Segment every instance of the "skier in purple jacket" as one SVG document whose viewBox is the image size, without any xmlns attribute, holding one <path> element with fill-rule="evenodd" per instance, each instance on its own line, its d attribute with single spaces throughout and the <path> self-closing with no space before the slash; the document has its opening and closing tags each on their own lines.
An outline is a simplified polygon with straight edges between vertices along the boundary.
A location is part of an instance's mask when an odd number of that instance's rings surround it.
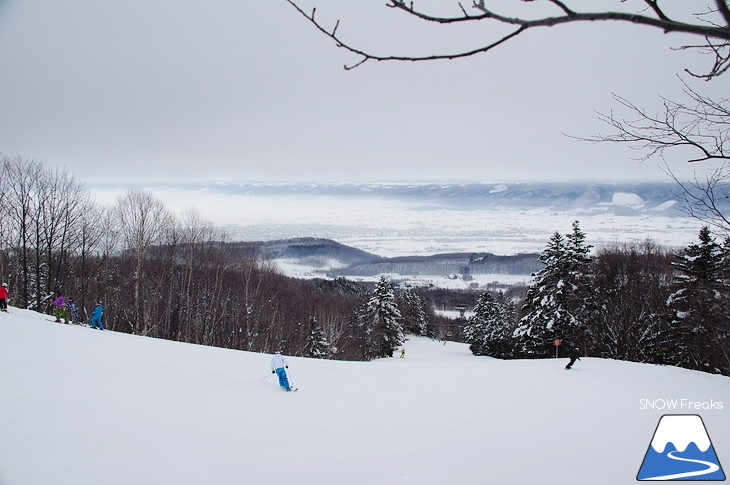
<svg viewBox="0 0 730 485">
<path fill-rule="evenodd" d="M 62 318 L 64 323 L 68 323 L 69 318 L 67 309 L 66 307 L 67 303 L 67 299 L 59 292 L 56 297 L 50 304 L 55 308 L 54 315 L 56 318 L 55 322 L 60 323 Z"/>
</svg>

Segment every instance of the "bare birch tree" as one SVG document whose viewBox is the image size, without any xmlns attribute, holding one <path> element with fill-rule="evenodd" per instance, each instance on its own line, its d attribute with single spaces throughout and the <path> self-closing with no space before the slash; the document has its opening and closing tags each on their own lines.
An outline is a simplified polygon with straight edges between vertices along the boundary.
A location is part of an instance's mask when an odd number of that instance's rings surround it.
<svg viewBox="0 0 730 485">
<path fill-rule="evenodd" d="M 144 266 L 148 253 L 153 245 L 161 244 L 174 224 L 174 218 L 161 200 L 146 192 L 136 189 L 128 189 L 126 193 L 120 196 L 117 201 L 115 213 L 119 225 L 120 237 L 125 249 L 132 253 L 133 261 L 132 290 L 133 308 L 131 326 L 134 332 L 146 334 L 150 322 L 145 318 L 144 301 L 141 294 L 142 282 L 144 278 Z"/>
<path fill-rule="evenodd" d="M 33 277 L 34 245 L 38 231 L 34 232 L 34 220 L 37 220 L 38 208 L 38 182 L 41 178 L 44 167 L 40 162 L 23 157 L 5 158 L 4 175 L 7 179 L 7 190 L 5 199 L 8 221 L 11 226 L 9 240 L 13 253 L 13 263 L 16 269 L 13 276 L 11 286 L 16 289 L 16 304 L 21 307 L 26 308 L 35 300 L 33 292 Z"/>
</svg>

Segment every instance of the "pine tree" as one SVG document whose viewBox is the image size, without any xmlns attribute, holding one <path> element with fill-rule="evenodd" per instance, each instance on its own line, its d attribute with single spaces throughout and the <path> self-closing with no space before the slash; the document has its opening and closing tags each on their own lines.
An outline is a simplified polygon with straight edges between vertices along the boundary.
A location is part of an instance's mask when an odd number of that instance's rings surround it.
<svg viewBox="0 0 730 485">
<path fill-rule="evenodd" d="M 679 273 L 675 278 L 673 294 L 668 298 L 668 305 L 673 315 L 672 330 L 674 345 L 670 358 L 687 367 L 714 372 L 730 373 L 730 359 L 728 355 L 729 334 L 730 330 L 728 311 L 730 300 L 730 282 L 727 275 L 730 269 L 727 240 L 723 247 L 716 242 L 709 229 L 706 225 L 699 232 L 699 243 L 688 246 L 678 257 L 675 267 Z"/>
<path fill-rule="evenodd" d="M 564 238 L 558 231 L 553 234 L 539 260 L 546 266 L 533 276 L 533 280 L 528 290 L 523 308 L 524 315 L 513 335 L 521 339 L 521 351 L 527 356 L 547 356 L 551 354 L 552 341 L 557 338 L 565 339 L 575 344 L 581 343 L 585 337 L 588 319 L 593 308 L 590 285 L 586 272 L 590 259 L 588 255 L 591 247 L 584 244 L 585 235 L 580 231 L 577 220 L 573 225 L 573 232 Z"/>
<path fill-rule="evenodd" d="M 499 317 L 498 324 L 491 332 L 487 331 L 488 344 L 491 356 L 499 358 L 511 358 L 515 356 L 515 350 L 516 342 L 513 336 L 517 321 L 516 308 L 514 300 L 508 297 L 501 291 L 498 294 L 495 302 L 498 309 Z"/>
<path fill-rule="evenodd" d="M 494 299 L 489 291 L 485 291 L 480 297 L 473 311 L 473 315 L 468 318 L 464 330 L 464 335 L 471 351 L 476 355 L 487 355 L 485 343 L 485 339 L 488 325 L 490 320 L 497 311 Z"/>
<path fill-rule="evenodd" d="M 367 302 L 358 309 L 357 321 L 363 330 L 363 350 L 364 356 L 367 360 L 383 357 L 391 357 L 393 353 L 405 340 L 401 323 L 401 314 L 397 306 L 394 289 L 384 276 L 379 281 Z"/>
<path fill-rule="evenodd" d="M 501 358 L 513 357 L 514 341 L 512 334 L 515 326 L 515 306 L 513 301 L 507 297 L 500 291 L 496 299 L 488 292 L 483 293 L 474 309 L 474 313 L 467 321 L 464 331 L 465 336 L 472 352 L 476 355 L 486 355 Z"/>
<path fill-rule="evenodd" d="M 402 326 L 404 331 L 412 334 L 433 337 L 433 329 L 425 298 L 411 290 L 407 290 L 401 295 L 399 308 L 402 316 Z"/>
<path fill-rule="evenodd" d="M 590 253 L 593 246 L 585 243 L 586 235 L 580 228 L 578 220 L 572 223 L 572 232 L 566 235 L 567 264 L 572 288 L 567 303 L 576 319 L 571 332 L 567 336 L 571 345 L 585 347 L 591 337 L 591 327 L 598 317 L 599 305 L 592 283 L 591 258 Z"/>
<path fill-rule="evenodd" d="M 565 236 L 566 243 L 565 245 L 567 253 L 566 255 L 570 271 L 581 271 L 586 264 L 590 262 L 590 256 L 589 256 L 592 246 L 585 244 L 586 235 L 580 229 L 578 221 L 574 221 L 572 224 L 573 231 Z"/>
<path fill-rule="evenodd" d="M 314 358 L 326 358 L 329 344 L 320 325 L 318 323 L 316 317 L 310 317 L 310 331 L 305 346 L 305 355 Z"/>
</svg>

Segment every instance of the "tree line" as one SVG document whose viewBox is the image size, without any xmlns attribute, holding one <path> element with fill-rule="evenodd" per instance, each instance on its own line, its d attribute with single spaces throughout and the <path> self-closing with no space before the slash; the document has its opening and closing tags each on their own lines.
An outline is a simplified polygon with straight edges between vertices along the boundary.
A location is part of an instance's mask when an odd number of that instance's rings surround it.
<svg viewBox="0 0 730 485">
<path fill-rule="evenodd" d="M 603 248 L 591 255 L 591 246 L 585 243 L 585 236 L 576 221 L 570 234 L 553 233 L 539 259 L 545 267 L 534 274 L 521 308 L 517 309 L 515 300 L 499 293 L 495 296 L 487 291 L 481 296 L 464 328 L 463 336 L 475 354 L 506 358 L 550 357 L 556 354 L 555 344 L 560 343 L 560 349 L 577 348 L 585 355 L 640 362 L 662 361 L 669 364 L 709 372 L 730 375 L 730 255 L 730 237 L 719 243 L 707 225 L 701 229 L 697 242 L 679 251 L 666 250 L 649 240 L 639 244 L 626 244 Z"/>
<path fill-rule="evenodd" d="M 556 338 L 588 355 L 651 363 L 659 351 L 665 354 L 665 362 L 698 370 L 730 374 L 728 350 L 730 330 L 730 238 L 719 243 L 708 227 L 701 229 L 698 242 L 678 252 L 664 249 L 650 241 L 602 248 L 593 253 L 576 221 L 570 234 L 554 233 L 540 257 L 543 268 L 535 274 L 526 294 L 484 292 L 477 301 L 474 314 L 465 324 L 434 315 L 427 292 L 399 292 L 383 277 L 372 290 L 346 279 L 304 281 L 286 277 L 252 244 L 234 243 L 193 209 L 178 217 L 150 193 L 130 188 L 109 206 L 98 205 L 83 184 L 67 173 L 29 158 L 0 156 L 0 278 L 9 284 L 13 306 L 51 313 L 50 303 L 58 293 L 75 298 L 83 319 L 96 301 L 104 302 L 106 327 L 111 330 L 218 347 L 264 352 L 280 346 L 292 355 L 351 360 L 366 360 L 388 356 L 404 342 L 406 333 L 465 339 L 476 354 L 507 358 L 552 356 Z"/>
<path fill-rule="evenodd" d="M 153 194 L 130 188 L 108 207 L 95 202 L 89 190 L 70 174 L 29 158 L 0 155 L 0 277 L 9 284 L 13 306 L 51 313 L 51 301 L 59 294 L 75 299 L 83 321 L 98 300 L 105 306 L 105 327 L 110 330 L 212 346 L 263 352 L 282 346 L 288 354 L 341 359 L 368 359 L 386 355 L 388 347 L 379 340 L 392 328 L 383 325 L 372 295 L 364 287 L 344 279 L 329 281 L 304 281 L 286 277 L 252 244 L 234 243 L 193 209 L 177 217 Z M 402 329 L 429 335 L 432 313 L 422 298 L 408 294 L 398 296 L 386 280 L 374 290 L 396 302 L 398 332 L 394 340 L 389 334 L 385 341 L 395 346 L 402 344 Z"/>
</svg>

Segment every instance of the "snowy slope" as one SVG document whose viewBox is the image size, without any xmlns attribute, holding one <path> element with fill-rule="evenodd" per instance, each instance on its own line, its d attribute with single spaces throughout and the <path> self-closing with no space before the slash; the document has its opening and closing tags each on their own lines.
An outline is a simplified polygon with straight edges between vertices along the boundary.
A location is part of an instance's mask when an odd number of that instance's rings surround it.
<svg viewBox="0 0 730 485">
<path fill-rule="evenodd" d="M 59 485 L 244 484 L 275 483 L 358 485 L 381 484 L 632 484 L 661 415 L 668 411 L 640 410 L 640 399 L 683 398 L 698 402 L 723 401 L 724 409 L 687 412 L 701 414 L 722 464 L 730 464 L 730 379 L 687 370 L 585 358 L 571 371 L 564 370 L 565 359 L 505 362 L 471 355 L 465 345 L 412 338 L 406 343 L 406 359 L 385 359 L 369 363 L 338 362 L 291 358 L 292 377 L 300 392 L 281 392 L 270 373 L 268 355 L 202 347 L 53 323 L 33 312 L 13 309 L 11 314 L 0 314 L 0 485 Z"/>
</svg>

